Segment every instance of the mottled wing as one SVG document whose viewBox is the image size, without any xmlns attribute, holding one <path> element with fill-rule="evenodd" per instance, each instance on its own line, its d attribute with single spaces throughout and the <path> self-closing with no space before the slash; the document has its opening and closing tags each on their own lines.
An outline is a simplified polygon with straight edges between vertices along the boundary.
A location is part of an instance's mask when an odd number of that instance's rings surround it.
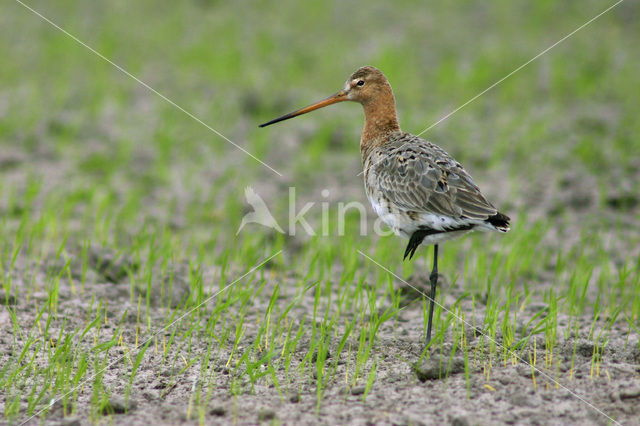
<svg viewBox="0 0 640 426">
<path fill-rule="evenodd" d="M 404 133 L 395 140 L 375 149 L 369 157 L 367 179 L 389 200 L 402 210 L 438 214 L 454 218 L 464 218 L 484 220 L 497 213 L 495 207 L 486 200 L 473 180 L 458 162 L 437 146 L 416 136 Z"/>
</svg>

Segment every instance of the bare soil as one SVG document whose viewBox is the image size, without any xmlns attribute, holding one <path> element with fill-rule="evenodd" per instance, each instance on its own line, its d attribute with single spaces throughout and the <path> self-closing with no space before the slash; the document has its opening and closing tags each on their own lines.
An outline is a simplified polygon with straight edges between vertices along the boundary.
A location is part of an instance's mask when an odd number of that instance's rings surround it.
<svg viewBox="0 0 640 426">
<path fill-rule="evenodd" d="M 224 348 L 211 362 L 217 388 L 213 390 L 208 408 L 200 418 L 206 424 L 251 424 L 266 423 L 301 424 L 392 424 L 396 425 L 443 424 L 609 424 L 607 415 L 624 424 L 637 424 L 640 411 L 640 354 L 637 337 L 622 320 L 614 324 L 599 363 L 593 363 L 594 344 L 586 338 L 592 325 L 597 330 L 605 326 L 607 318 L 601 318 L 595 326 L 585 317 L 577 339 L 560 337 L 551 367 L 546 369 L 544 359 L 536 359 L 534 370 L 521 360 L 532 361 L 535 353 L 543 357 L 544 341 L 542 337 L 533 339 L 517 361 L 508 355 L 503 363 L 484 364 L 480 359 L 469 359 L 468 381 L 461 354 L 451 354 L 450 336 L 445 337 L 445 344 L 432 350 L 431 357 L 416 369 L 414 365 L 422 349 L 423 317 L 419 303 L 409 303 L 400 313 L 396 322 L 388 322 L 380 330 L 375 350 L 385 354 L 378 358 L 377 377 L 369 393 L 363 401 L 364 385 L 349 388 L 344 380 L 349 361 L 346 356 L 338 361 L 335 379 L 328 383 L 319 406 L 314 380 L 304 376 L 284 389 L 245 383 L 245 391 L 236 397 L 229 394 L 230 372 L 226 364 L 230 351 Z M 190 403 L 194 386 L 200 378 L 191 368 L 175 376 L 171 365 L 162 365 L 161 356 L 149 349 L 139 372 L 129 402 L 124 401 L 125 383 L 120 363 L 104 373 L 103 382 L 112 395 L 99 423 L 134 424 L 197 424 L 200 414 Z M 132 340 L 136 325 L 135 307 L 130 304 L 130 288 L 126 278 L 121 272 L 127 260 L 114 261 L 112 253 L 104 252 L 99 263 L 97 255 L 91 263 L 91 273 L 95 280 L 95 297 L 108 300 L 109 317 L 116 319 L 124 315 L 125 334 Z M 92 295 L 73 295 L 68 285 L 61 285 L 60 311 L 65 313 L 66 327 L 83 328 Z M 89 424 L 90 391 L 87 386 L 81 393 L 75 415 L 63 418 L 63 406 L 55 406 L 44 424 Z M 188 291 L 188 268 L 178 264 L 174 269 L 175 289 L 171 297 L 181 299 Z M 36 314 L 31 307 L 13 299 L 11 307 L 23 325 L 33 324 Z M 20 337 L 5 334 L 0 339 L 0 357 L 5 359 L 20 343 Z M 538 311 L 548 308 L 544 303 L 532 303 L 517 317 L 520 330 Z M 481 330 L 469 327 L 466 331 L 467 343 L 472 349 L 482 341 Z M 250 321 L 262 312 L 258 306 L 248 317 L 246 339 L 251 340 L 257 330 L 257 321 Z M 462 292 L 455 287 L 445 288 L 445 306 L 451 306 Z M 12 329 L 7 306 L 0 309 L 0 325 L 5 329 Z M 294 296 L 295 286 L 291 285 L 290 291 L 283 287 L 283 305 Z M 208 350 L 205 342 L 194 342 L 192 349 L 196 353 Z M 310 342 L 301 342 L 297 363 L 301 362 Z M 426 287 L 426 279 L 411 276 L 412 285 Z M 152 316 L 159 324 L 166 314 L 161 307 Z M 307 313 L 303 303 L 294 314 L 300 321 Z M 462 301 L 462 310 L 470 313 L 466 320 L 472 322 L 470 303 Z M 476 305 L 475 314 L 479 324 L 484 315 L 483 307 Z M 273 284 L 282 279 L 280 271 L 272 271 Z M 211 266 L 204 273 L 213 276 L 218 272 Z M 45 293 L 34 295 L 42 302 L 47 298 Z M 124 351 L 116 349 L 112 356 L 124 356 Z M 284 372 L 278 372 L 280 382 L 285 383 Z M 566 325 L 566 318 L 560 317 L 560 325 Z M 38 424 L 41 420 L 33 419 L 28 424 Z M 284 280 L 294 283 L 295 276 Z M 94 246 L 93 253 L 97 254 L 100 249 Z M 496 339 L 499 343 L 502 338 L 498 332 Z M 50 334 L 55 335 L 55 325 Z"/>
<path fill-rule="evenodd" d="M 451 353 L 453 335 L 446 335 L 442 346 L 433 347 L 430 358 L 415 368 L 422 349 L 424 324 L 420 303 L 408 303 L 395 320 L 383 324 L 374 349 L 379 354 L 375 382 L 366 397 L 364 383 L 351 389 L 344 380 L 350 359 L 338 359 L 335 375 L 323 391 L 320 404 L 313 377 L 298 377 L 298 381 L 276 390 L 273 386 L 242 384 L 242 392 L 234 396 L 230 392 L 229 348 L 223 348 L 210 360 L 216 385 L 204 413 L 192 404 L 193 390 L 200 379 L 195 367 L 184 370 L 174 365 L 165 365 L 156 350 L 148 350 L 136 378 L 129 401 L 124 399 L 126 384 L 120 363 L 106 370 L 102 382 L 112 395 L 99 417 L 90 417 L 91 385 L 81 388 L 75 413 L 69 417 L 68 409 L 56 403 L 43 424 L 69 425 L 90 423 L 147 425 L 196 424 L 247 424 L 270 423 L 295 424 L 384 424 L 404 425 L 439 424 L 465 425 L 480 424 L 610 424 L 612 419 L 623 424 L 640 424 L 640 355 L 638 337 L 621 318 L 613 323 L 606 344 L 596 347 L 588 335 L 598 335 L 610 322 L 603 316 L 594 324 L 590 315 L 578 319 L 581 325 L 577 337 L 559 334 L 553 361 L 544 359 L 544 337 L 538 334 L 517 357 L 505 356 L 504 362 L 484 363 L 478 345 L 486 349 L 490 342 L 481 336 L 486 330 L 467 328 L 465 338 L 475 357 L 468 360 L 468 372 L 460 353 Z M 623 208 L 636 213 L 637 201 L 630 193 L 612 194 L 604 211 L 600 209 L 595 188 L 586 172 L 557 177 L 540 177 L 541 181 L 521 185 L 530 197 L 508 201 L 498 192 L 488 194 L 498 205 L 509 204 L 512 210 L 530 202 L 530 217 L 557 216 L 557 229 L 549 233 L 548 247 L 576 244 L 574 237 L 585 223 L 599 223 Z M 132 299 L 127 271 L 142 267 L 136 261 L 99 246 L 91 247 L 87 279 L 92 291 L 75 295 L 66 276 L 61 278 L 59 312 L 64 313 L 66 329 L 84 329 L 92 300 L 104 299 L 114 334 L 118 318 L 123 318 L 127 344 L 135 344 L 137 296 L 147 297 L 145 290 L 138 290 Z M 38 314 L 32 304 L 2 294 L 0 310 L 0 328 L 12 330 L 11 309 L 22 327 L 28 330 Z M 54 259 L 36 264 L 30 259 L 18 258 L 12 274 L 18 286 L 44 281 L 47 274 L 65 266 Z M 328 170 L 328 177 L 314 185 L 331 188 L 333 198 L 361 193 L 361 183 L 348 166 L 345 170 Z M 268 270 L 267 293 L 280 283 L 282 295 L 278 302 L 285 306 L 293 299 L 300 278 L 288 271 Z M 189 266 L 178 263 L 171 267 L 173 290 L 164 296 L 172 307 L 189 295 Z M 8 333 L 0 335 L 0 364 L 23 346 L 25 337 Z M 535 315 L 549 306 L 537 299 L 518 314 L 516 332 L 521 331 Z M 633 240 L 611 240 L 612 261 L 639 252 Z M 152 324 L 157 328 L 168 316 L 160 294 L 150 295 Z M 461 283 L 451 286 L 445 275 L 441 280 L 445 306 L 451 307 L 462 293 Z M 486 308 L 478 303 L 473 310 L 467 297 L 460 305 L 469 323 L 481 324 Z M 258 306 L 247 315 L 245 340 L 252 341 L 258 330 L 257 320 L 265 306 Z M 553 265 L 542 265 L 539 276 L 525 278 L 541 289 L 551 286 Z M 311 309 L 313 298 L 307 294 L 292 315 L 300 322 Z M 288 182 L 266 182 L 260 189 L 260 194 L 277 194 Z M 18 154 L 4 157 L 3 164 L 15 171 L 23 160 Z M 207 341 L 192 341 L 191 358 L 207 351 Z M 309 346 L 309 337 L 304 337 L 292 367 L 301 362 Z M 427 289 L 426 264 L 424 276 L 408 277 L 409 283 Z M 210 278 L 220 273 L 217 265 L 200 265 L 204 276 Z M 82 276 L 82 266 L 75 257 L 71 262 L 72 279 Z M 294 253 L 304 240 L 292 238 L 287 245 Z M 60 181 L 60 169 L 53 164 L 51 184 Z M 43 291 L 32 295 L 42 306 L 48 295 Z M 170 278 L 159 271 L 155 275 L 154 285 Z M 111 356 L 116 359 L 126 354 L 117 346 Z M 49 333 L 54 336 L 62 324 L 53 323 Z M 280 383 L 287 383 L 282 370 L 275 375 Z M 559 326 L 566 326 L 568 317 L 559 316 Z M 502 338 L 500 331 L 494 336 L 499 348 Z M 27 424 L 40 424 L 40 418 L 33 418 Z M 230 271 L 238 277 L 243 271 Z M 595 297 L 593 287 L 588 297 Z M 75 245 L 76 254 L 82 249 Z"/>
</svg>

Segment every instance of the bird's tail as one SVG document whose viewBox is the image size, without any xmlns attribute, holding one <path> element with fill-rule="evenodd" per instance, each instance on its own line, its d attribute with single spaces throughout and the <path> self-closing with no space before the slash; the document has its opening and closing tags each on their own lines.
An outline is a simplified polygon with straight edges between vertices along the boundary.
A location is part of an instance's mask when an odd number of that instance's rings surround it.
<svg viewBox="0 0 640 426">
<path fill-rule="evenodd" d="M 501 232 L 506 232 L 510 230 L 510 218 L 499 212 L 494 215 L 490 217 L 484 221 L 492 226 L 497 230 Z"/>
</svg>

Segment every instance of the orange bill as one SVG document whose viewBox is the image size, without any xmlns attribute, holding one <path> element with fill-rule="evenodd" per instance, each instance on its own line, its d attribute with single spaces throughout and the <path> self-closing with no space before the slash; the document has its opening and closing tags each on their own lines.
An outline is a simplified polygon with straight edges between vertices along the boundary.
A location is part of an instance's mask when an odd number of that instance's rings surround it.
<svg viewBox="0 0 640 426">
<path fill-rule="evenodd" d="M 292 118 L 312 111 L 329 105 L 347 100 L 347 92 L 344 90 L 342 90 L 325 99 L 303 108 L 272 120 L 262 124 L 258 126 L 261 128 L 272 124 Z"/>
</svg>

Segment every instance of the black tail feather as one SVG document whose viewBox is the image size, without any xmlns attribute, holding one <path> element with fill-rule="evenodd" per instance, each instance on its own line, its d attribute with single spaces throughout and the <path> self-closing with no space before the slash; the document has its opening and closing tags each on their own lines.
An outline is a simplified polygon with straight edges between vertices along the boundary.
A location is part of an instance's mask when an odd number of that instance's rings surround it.
<svg viewBox="0 0 640 426">
<path fill-rule="evenodd" d="M 494 215 L 488 218 L 486 221 L 497 229 L 505 232 L 509 230 L 510 226 L 510 218 L 499 212 Z"/>
</svg>

